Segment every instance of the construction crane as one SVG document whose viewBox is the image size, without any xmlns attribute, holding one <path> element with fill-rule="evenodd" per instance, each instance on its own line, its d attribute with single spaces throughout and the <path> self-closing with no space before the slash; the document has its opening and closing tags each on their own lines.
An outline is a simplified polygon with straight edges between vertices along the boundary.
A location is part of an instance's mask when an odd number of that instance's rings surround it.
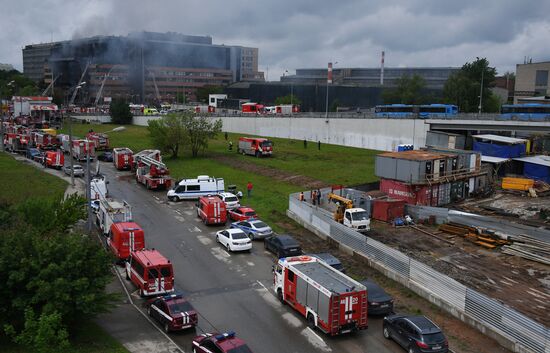
<svg viewBox="0 0 550 353">
<path fill-rule="evenodd" d="M 46 96 L 47 92 L 52 88 L 55 82 L 61 75 L 62 74 L 60 74 L 56 76 L 52 81 L 46 88 L 42 93 L 41 96 Z"/>
<path fill-rule="evenodd" d="M 333 215 L 335 221 L 342 223 L 343 221 L 345 210 L 353 208 L 353 201 L 344 197 L 331 192 L 331 193 L 328 194 L 328 200 L 331 202 L 335 202 L 338 206 Z"/>
<path fill-rule="evenodd" d="M 96 95 L 94 106 L 97 106 L 100 98 L 101 98 L 103 91 L 104 85 L 112 70 L 117 66 L 115 65 L 105 74 L 100 87 Z"/>
</svg>

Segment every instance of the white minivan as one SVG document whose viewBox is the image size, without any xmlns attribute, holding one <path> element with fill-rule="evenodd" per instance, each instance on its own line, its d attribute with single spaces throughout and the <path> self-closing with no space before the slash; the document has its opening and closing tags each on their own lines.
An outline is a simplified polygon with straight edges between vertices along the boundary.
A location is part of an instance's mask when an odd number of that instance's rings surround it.
<svg viewBox="0 0 550 353">
<path fill-rule="evenodd" d="M 215 195 L 224 192 L 224 179 L 220 178 L 210 177 L 206 175 L 201 175 L 194 179 L 183 179 L 177 182 L 173 188 L 166 193 L 169 200 L 174 201 L 198 199 L 200 196 Z"/>
</svg>

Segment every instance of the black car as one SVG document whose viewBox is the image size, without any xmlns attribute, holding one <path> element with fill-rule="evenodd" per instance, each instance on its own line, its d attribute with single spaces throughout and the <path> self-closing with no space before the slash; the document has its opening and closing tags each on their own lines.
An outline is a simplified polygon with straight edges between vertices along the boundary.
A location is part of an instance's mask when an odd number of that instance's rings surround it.
<svg viewBox="0 0 550 353">
<path fill-rule="evenodd" d="M 368 315 L 387 315 L 393 313 L 393 309 L 394 299 L 388 294 L 379 285 L 375 283 L 371 280 L 367 279 L 368 280 L 361 281 L 360 283 L 367 287 L 367 291 Z"/>
<path fill-rule="evenodd" d="M 441 330 L 430 320 L 423 316 L 392 315 L 384 318 L 383 327 L 383 334 L 386 339 L 392 339 L 404 348 L 410 353 L 423 353 L 427 352 L 438 353 L 446 353 L 449 351 L 448 346 L 448 342 Z"/>
<path fill-rule="evenodd" d="M 101 161 L 108 162 L 112 162 L 113 160 L 113 154 L 111 151 L 108 151 L 104 152 L 97 157 L 98 160 Z"/>
<path fill-rule="evenodd" d="M 278 256 L 278 258 L 300 255 L 302 254 L 302 250 L 299 244 L 295 239 L 288 235 L 280 235 L 276 236 L 272 236 L 264 238 L 264 245 L 265 249 L 272 252 Z"/>
<path fill-rule="evenodd" d="M 320 253 L 316 254 L 308 254 L 308 255 L 316 258 L 324 262 L 330 266 L 343 273 L 345 273 L 345 270 L 342 264 L 338 258 L 329 253 Z"/>
</svg>

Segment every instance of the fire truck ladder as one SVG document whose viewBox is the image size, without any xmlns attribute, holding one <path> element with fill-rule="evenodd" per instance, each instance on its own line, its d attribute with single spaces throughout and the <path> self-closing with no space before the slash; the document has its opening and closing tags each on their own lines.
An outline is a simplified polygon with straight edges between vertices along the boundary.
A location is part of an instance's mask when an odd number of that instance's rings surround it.
<svg viewBox="0 0 550 353">
<path fill-rule="evenodd" d="M 160 162 L 155 159 L 148 156 L 143 156 L 141 157 L 140 158 L 140 162 L 150 167 L 153 165 L 158 168 L 161 169 L 167 169 L 166 165 L 164 163 Z"/>
<path fill-rule="evenodd" d="M 56 76 L 52 81 L 46 88 L 42 93 L 41 96 L 46 96 L 47 92 L 52 88 L 55 82 L 61 75 L 62 74 L 60 74 Z"/>
<path fill-rule="evenodd" d="M 134 160 L 136 163 L 142 160 L 142 158 L 147 157 L 154 159 L 154 158 L 151 157 L 157 154 L 161 155 L 159 150 L 144 150 L 137 153 L 133 155 Z"/>
<path fill-rule="evenodd" d="M 103 89 L 106 81 L 112 71 L 116 66 L 115 64 L 107 73 L 106 73 L 103 79 L 100 87 L 98 91 L 95 99 L 94 106 L 97 106 L 100 99 L 103 93 Z"/>
<path fill-rule="evenodd" d="M 153 71 L 149 71 L 150 74 L 152 78 L 155 90 L 157 100 L 159 100 L 160 102 L 161 98 L 160 93 L 157 85 L 155 76 Z"/>
<path fill-rule="evenodd" d="M 340 320 L 339 321 L 340 315 L 340 296 L 335 295 L 332 297 L 331 310 L 331 331 L 335 333 L 338 329 Z"/>
</svg>

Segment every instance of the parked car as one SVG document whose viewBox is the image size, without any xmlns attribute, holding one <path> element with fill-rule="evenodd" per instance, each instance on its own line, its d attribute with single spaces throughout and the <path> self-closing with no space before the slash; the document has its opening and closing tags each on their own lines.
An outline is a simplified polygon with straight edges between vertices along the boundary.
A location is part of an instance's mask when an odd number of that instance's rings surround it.
<svg viewBox="0 0 550 353">
<path fill-rule="evenodd" d="M 146 305 L 148 314 L 162 325 L 165 332 L 187 329 L 196 326 L 198 322 L 198 317 L 197 313 L 190 303 L 180 294 L 170 294 L 172 295 L 160 296 L 149 300 Z"/>
<path fill-rule="evenodd" d="M 448 342 L 440 328 L 427 318 L 423 316 L 392 315 L 384 318 L 383 327 L 383 334 L 386 339 L 392 339 L 405 349 L 410 353 L 425 353 L 429 352 L 436 353 L 448 353 Z"/>
<path fill-rule="evenodd" d="M 223 334 L 215 333 L 207 333 L 194 337 L 192 343 L 192 348 L 193 352 L 198 353 L 252 353 L 251 349 L 246 344 L 244 341 L 236 337 L 235 332 L 228 332 Z"/>
<path fill-rule="evenodd" d="M 26 151 L 26 158 L 33 160 L 34 160 L 34 157 L 41 154 L 40 150 L 36 148 L 28 148 Z"/>
<path fill-rule="evenodd" d="M 333 255 L 329 253 L 319 253 L 317 254 L 308 254 L 308 255 L 316 258 L 319 259 L 327 264 L 332 267 L 345 274 L 345 270 L 340 260 Z"/>
<path fill-rule="evenodd" d="M 368 278 L 367 280 L 359 282 L 367 287 L 367 293 L 368 315 L 387 315 L 393 313 L 394 299 L 388 294 L 377 284 Z"/>
<path fill-rule="evenodd" d="M 240 207 L 240 205 L 238 197 L 232 193 L 226 192 L 222 192 L 217 195 L 226 205 L 226 209 L 229 210 L 234 209 Z"/>
<path fill-rule="evenodd" d="M 274 235 L 264 239 L 264 245 L 265 249 L 277 255 L 278 258 L 300 255 L 302 254 L 302 250 L 298 242 L 294 238 L 289 235 Z"/>
<path fill-rule="evenodd" d="M 228 251 L 250 251 L 252 247 L 252 243 L 248 236 L 241 230 L 239 229 L 230 228 L 216 232 L 216 241 L 226 247 Z"/>
<path fill-rule="evenodd" d="M 106 151 L 99 155 L 97 158 L 100 161 L 109 162 L 113 162 L 113 153 L 110 151 Z"/>
<path fill-rule="evenodd" d="M 236 228 L 240 229 L 248 235 L 251 240 L 262 239 L 266 237 L 271 236 L 273 233 L 272 229 L 267 224 L 260 220 L 256 219 L 253 220 L 249 220 L 231 223 L 231 228 Z"/>
<path fill-rule="evenodd" d="M 231 219 L 235 221 L 242 221 L 257 217 L 257 215 L 255 211 L 251 208 L 247 207 L 239 207 L 237 208 L 232 210 L 228 210 L 228 213 Z"/>
<path fill-rule="evenodd" d="M 73 167 L 74 172 L 74 176 L 84 176 L 84 170 L 82 166 L 77 164 L 74 164 Z M 63 168 L 65 174 L 70 175 L 71 175 L 71 167 L 72 166 L 68 165 Z"/>
</svg>

